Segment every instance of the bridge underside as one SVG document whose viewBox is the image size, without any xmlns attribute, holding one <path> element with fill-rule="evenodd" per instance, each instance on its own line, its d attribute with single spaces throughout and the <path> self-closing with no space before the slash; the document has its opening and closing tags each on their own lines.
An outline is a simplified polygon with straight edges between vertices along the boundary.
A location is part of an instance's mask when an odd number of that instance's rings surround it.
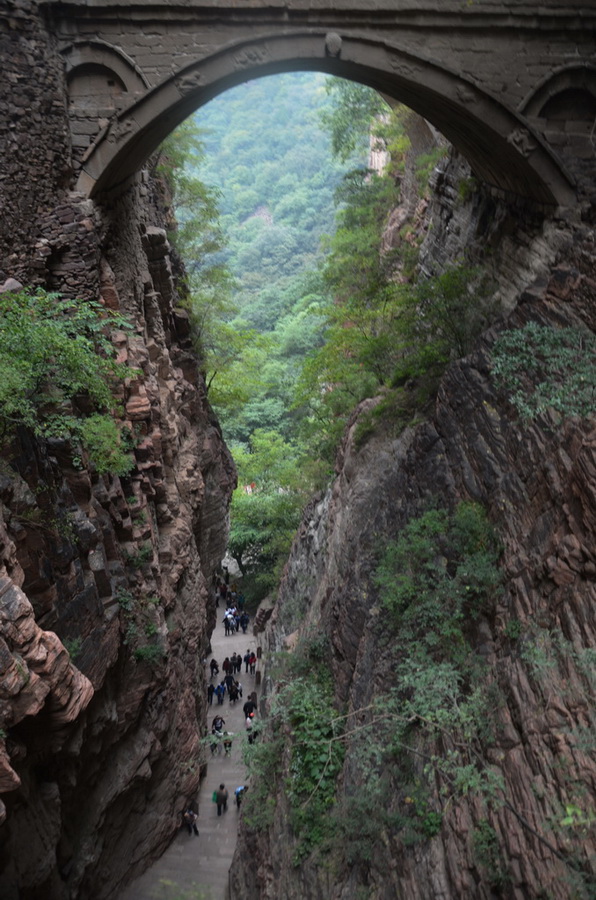
<svg viewBox="0 0 596 900">
<path fill-rule="evenodd" d="M 526 79 L 522 87 L 515 71 L 502 73 L 502 82 L 495 86 L 494 59 L 492 75 L 470 69 L 470 59 L 436 50 L 445 44 L 440 28 L 422 47 L 413 41 L 399 43 L 367 33 L 293 28 L 282 18 L 270 33 L 251 34 L 249 39 L 226 40 L 230 33 L 242 35 L 242 28 L 227 32 L 222 15 L 213 35 L 202 36 L 204 53 L 196 53 L 197 39 L 184 41 L 182 34 L 156 38 L 155 66 L 147 64 L 151 57 L 134 52 L 133 25 L 127 31 L 129 42 L 110 43 L 89 23 L 77 36 L 71 22 L 62 37 L 62 50 L 66 65 L 74 149 L 79 152 L 80 167 L 77 188 L 91 197 L 124 184 L 183 119 L 226 89 L 252 78 L 293 70 L 317 70 L 366 84 L 420 113 L 463 153 L 478 178 L 506 194 L 546 206 L 573 206 L 578 191 L 574 179 L 581 166 L 570 174 L 569 159 L 594 160 L 591 129 L 596 113 L 596 54 L 565 64 L 570 54 L 561 49 L 563 64 L 556 69 L 534 66 L 540 78 L 529 88 L 525 59 Z M 145 25 L 140 29 L 146 37 L 152 26 Z M 572 121 L 565 117 L 564 110 L 572 109 Z M 483 54 L 477 52 L 475 57 L 481 67 Z M 476 52 L 482 42 L 476 33 Z"/>
</svg>

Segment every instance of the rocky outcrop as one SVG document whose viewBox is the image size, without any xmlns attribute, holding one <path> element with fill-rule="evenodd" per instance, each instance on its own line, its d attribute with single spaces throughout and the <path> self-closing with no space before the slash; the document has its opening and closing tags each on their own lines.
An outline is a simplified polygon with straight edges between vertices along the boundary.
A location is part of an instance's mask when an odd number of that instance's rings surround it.
<svg viewBox="0 0 596 900">
<path fill-rule="evenodd" d="M 441 818 L 424 822 L 430 833 L 412 841 L 405 826 L 416 801 L 404 788 L 398 763 L 385 762 L 382 804 L 387 813 L 371 831 L 368 812 L 355 826 L 370 850 L 350 864 L 342 836 L 327 845 L 324 860 L 315 853 L 298 863 L 289 799 L 281 793 L 270 826 L 244 823 L 232 872 L 232 896 L 335 898 L 411 898 L 587 897 L 594 886 L 593 802 L 596 779 L 593 738 L 595 710 L 591 661 L 596 638 L 594 617 L 596 438 L 594 418 L 561 420 L 549 415 L 525 424 L 496 388 L 490 370 L 491 330 L 471 355 L 451 365 L 443 377 L 434 408 L 425 421 L 394 436 L 389 423 L 362 445 L 357 426 L 375 401 L 367 401 L 356 413 L 343 443 L 332 488 L 308 509 L 288 562 L 268 632 L 270 651 L 295 646 L 301 635 L 327 635 L 336 707 L 352 723 L 366 722 L 372 699 L 387 690 L 396 661 L 373 575 L 382 549 L 431 503 L 450 506 L 465 498 L 485 507 L 503 545 L 504 592 L 491 612 L 470 626 L 473 649 L 485 661 L 495 692 L 492 740 L 484 744 L 484 762 L 504 785 L 493 804 L 475 790 L 441 792 L 436 778 L 427 810 Z M 515 261 L 505 264 L 499 290 L 514 326 L 529 320 L 595 329 L 596 289 L 593 231 L 552 222 L 538 229 L 522 216 L 516 228 L 509 219 L 509 239 L 495 243 L 495 272 L 502 253 L 515 248 Z M 442 232 L 437 218 L 426 239 L 439 249 L 426 251 L 429 264 L 473 244 L 470 234 L 485 241 L 508 220 L 507 210 L 499 206 L 493 218 L 484 217 L 495 201 L 475 198 L 459 221 L 452 211 Z M 338 797 L 373 791 L 357 764 L 362 748 L 352 737 L 338 781 Z M 455 190 L 453 179 L 439 193 L 432 212 L 446 216 L 445 194 Z M 445 754 L 449 742 L 438 741 L 425 760 Z M 413 771 L 425 782 L 424 762 L 412 755 Z M 278 785 L 288 777 L 284 754 Z M 522 279 L 527 288 L 514 294 Z"/>
<path fill-rule="evenodd" d="M 198 786 L 204 710 L 204 667 L 215 610 L 210 601 L 211 578 L 226 549 L 227 506 L 235 480 L 233 464 L 210 410 L 190 342 L 187 316 L 175 308 L 176 294 L 165 231 L 142 221 L 148 210 L 134 187 L 114 210 L 93 208 L 92 230 L 97 235 L 117 222 L 117 231 L 100 268 L 102 297 L 110 307 L 126 312 L 135 330 L 113 335 L 120 360 L 132 368 L 122 393 L 123 423 L 133 437 L 134 468 L 127 477 L 99 476 L 86 468 L 78 449 L 58 440 L 40 447 L 21 436 L 2 478 L 1 493 L 5 556 L 0 611 L 3 638 L 2 715 L 2 756 L 6 811 L 0 865 L 2 894 L 10 898 L 20 888 L 43 889 L 48 897 L 111 896 L 120 882 L 142 868 L 170 840 L 178 826 L 181 807 Z M 73 197 L 74 218 L 81 203 Z M 144 820 L 143 829 L 130 825 Z"/>
<path fill-rule="evenodd" d="M 35 717 L 45 708 L 51 736 L 48 736 L 48 750 L 58 752 L 65 737 L 65 726 L 75 721 L 88 705 L 93 695 L 93 687 L 88 678 L 72 665 L 68 654 L 55 633 L 43 631 L 38 627 L 32 606 L 18 584 L 23 578 L 16 556 L 15 547 L 3 525 L 0 529 L 0 545 L 3 557 L 0 578 L 0 652 L 2 663 L 0 687 L 0 706 L 4 740 L 0 752 L 0 794 L 20 787 L 21 780 L 11 763 L 11 758 L 6 745 L 6 729 L 17 725 L 28 717 Z M 3 802 L 0 807 L 0 817 L 3 822 L 7 816 Z"/>
<path fill-rule="evenodd" d="M 4 80 L 0 108 L 2 222 L 0 226 L 0 281 L 6 289 L 42 287 L 85 302 L 89 298 L 125 315 L 133 328 L 111 334 L 120 361 L 131 368 L 119 390 L 120 424 L 128 432 L 135 466 L 127 476 L 98 475 L 80 448 L 58 439 L 39 443 L 23 430 L 3 445 L 0 487 L 0 895 L 5 898 L 110 898 L 168 844 L 178 827 L 181 810 L 201 778 L 200 739 L 204 729 L 204 662 L 215 613 L 210 591 L 213 574 L 225 552 L 234 466 L 208 402 L 186 312 L 180 305 L 159 190 L 146 173 L 133 180 L 114 197 L 94 203 L 69 190 L 71 164 L 63 65 L 48 37 L 35 3 L 20 0 L 3 4 L 0 33 Z"/>
</svg>

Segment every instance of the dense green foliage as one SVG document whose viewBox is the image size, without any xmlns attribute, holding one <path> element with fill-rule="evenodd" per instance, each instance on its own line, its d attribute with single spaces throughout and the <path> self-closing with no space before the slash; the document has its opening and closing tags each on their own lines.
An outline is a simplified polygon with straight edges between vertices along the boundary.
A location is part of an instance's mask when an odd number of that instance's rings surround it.
<svg viewBox="0 0 596 900">
<path fill-rule="evenodd" d="M 592 415 L 596 410 L 596 337 L 583 327 L 558 328 L 530 322 L 521 328 L 505 332 L 496 340 L 492 354 L 492 370 L 497 386 L 507 392 L 511 401 L 525 420 L 533 419 L 550 408 L 565 417 Z"/>
<path fill-rule="evenodd" d="M 445 509 L 432 509 L 410 522 L 397 541 L 388 546 L 376 575 L 382 605 L 390 618 L 395 649 L 400 659 L 395 670 L 402 714 L 407 721 L 423 721 L 428 729 L 457 729 L 469 741 L 482 730 L 477 714 L 485 688 L 480 661 L 472 651 L 469 639 L 479 615 L 491 613 L 502 580 L 498 567 L 499 548 L 482 508 L 473 503 L 461 503 L 451 515 Z"/>
<path fill-rule="evenodd" d="M 272 330 L 282 311 L 279 294 L 284 292 L 289 277 L 308 270 L 318 255 L 320 235 L 333 229 L 333 191 L 344 170 L 334 162 L 326 132 L 318 126 L 316 110 L 326 103 L 325 76 L 306 73 L 295 73 L 255 80 L 228 91 L 200 110 L 195 117 L 203 132 L 206 154 L 197 172 L 201 179 L 221 191 L 221 223 L 227 239 L 226 259 L 235 275 L 242 274 L 242 286 L 237 303 L 252 325 Z M 274 286 L 261 303 L 255 294 Z"/>
<path fill-rule="evenodd" d="M 475 621 L 483 614 L 490 614 L 499 590 L 498 545 L 483 510 L 475 504 L 462 503 L 451 513 L 444 509 L 431 509 L 408 524 L 396 541 L 389 544 L 377 569 L 376 578 L 381 610 L 381 628 L 388 646 L 389 679 L 382 697 L 372 698 L 369 706 L 346 724 L 351 744 L 346 761 L 351 773 L 351 788 L 339 801 L 334 811 L 345 865 L 370 862 L 372 847 L 371 835 L 398 831 L 404 844 L 430 839 L 440 832 L 444 810 L 451 798 L 475 792 L 487 802 L 499 798 L 502 786 L 500 776 L 484 762 L 482 747 L 491 741 L 491 721 L 498 695 L 480 658 L 473 650 Z M 359 825 L 367 822 L 363 837 Z"/>
<path fill-rule="evenodd" d="M 377 410 L 403 426 L 435 393 L 439 378 L 450 360 L 468 352 L 477 336 L 486 325 L 491 311 L 486 302 L 487 287 L 479 271 L 463 265 L 456 265 L 439 276 L 412 284 L 394 279 L 394 261 L 391 254 L 381 255 L 378 250 L 387 213 L 397 200 L 393 183 L 389 178 L 366 177 L 361 173 L 354 173 L 346 182 L 342 191 L 343 206 L 338 217 L 338 229 L 329 243 L 329 254 L 324 270 L 324 277 L 334 299 L 326 308 L 327 324 L 325 345 L 307 356 L 298 385 L 298 400 L 307 412 L 302 425 L 304 435 L 309 425 L 319 443 L 319 453 L 324 446 L 322 438 L 326 436 L 328 449 L 333 449 L 355 404 L 364 398 L 408 384 L 408 395 L 394 389 Z M 372 426 L 373 416 L 363 428 Z"/>
<path fill-rule="evenodd" d="M 321 236 L 333 230 L 333 194 L 345 169 L 334 159 L 326 130 L 320 127 L 316 110 L 329 105 L 323 76 L 298 73 L 250 82 L 227 93 L 197 113 L 193 127 L 198 128 L 206 152 L 195 153 L 191 176 L 210 183 L 220 193 L 221 223 L 226 239 L 226 249 L 207 256 L 207 264 L 227 269 L 236 281 L 209 302 L 197 304 L 195 287 L 191 303 L 204 360 L 210 400 L 216 408 L 239 468 L 239 486 L 232 503 L 230 550 L 249 579 L 249 593 L 257 598 L 273 586 L 275 575 L 288 550 L 302 508 L 312 490 L 329 470 L 330 457 L 320 463 L 320 452 L 304 441 L 299 427 L 308 410 L 297 400 L 295 387 L 307 354 L 324 343 L 326 287 L 319 270 Z"/>
<path fill-rule="evenodd" d="M 132 468 L 130 436 L 124 436 L 111 415 L 116 403 L 113 392 L 117 380 L 133 374 L 128 367 L 116 363 L 114 348 L 108 337 L 108 329 L 129 328 L 122 316 L 108 311 L 98 303 L 67 300 L 42 290 L 22 292 L 0 294 L 0 423 L 3 439 L 9 438 L 16 426 L 25 426 L 41 437 L 65 438 L 75 443 L 82 443 L 97 471 L 124 474 Z"/>
<path fill-rule="evenodd" d="M 340 866 L 370 863 L 376 842 L 398 832 L 404 844 L 429 840 L 441 831 L 443 812 L 451 798 L 474 793 L 490 804 L 502 800 L 502 782 L 496 770 L 486 765 L 483 748 L 492 741 L 491 721 L 499 696 L 478 654 L 473 651 L 475 623 L 481 615 L 491 615 L 502 579 L 498 568 L 499 547 L 481 506 L 463 502 L 452 512 L 433 508 L 408 524 L 396 541 L 388 545 L 374 578 L 379 592 L 379 642 L 388 665 L 387 680 L 381 697 L 371 685 L 370 703 L 356 713 L 345 716 L 333 706 L 328 664 L 329 648 L 323 635 L 306 635 L 275 674 L 278 687 L 267 724 L 259 737 L 260 749 L 249 754 L 254 805 L 247 807 L 248 825 L 257 828 L 271 825 L 273 809 L 261 818 L 263 784 L 283 786 L 290 806 L 296 862 L 318 849 Z M 338 792 L 338 777 L 346 766 L 350 776 Z"/>
<path fill-rule="evenodd" d="M 193 174 L 193 168 L 205 155 L 202 133 L 193 119 L 187 119 L 162 144 L 156 157 L 155 170 L 166 181 L 176 213 L 170 217 L 169 239 L 174 243 L 182 257 L 190 264 L 188 274 L 194 287 L 210 281 L 209 271 L 214 265 L 212 254 L 222 250 L 224 244 L 219 218 L 219 192 L 214 188 L 208 186 Z M 200 278 L 194 277 L 200 273 Z"/>
<path fill-rule="evenodd" d="M 221 256 L 225 243 L 219 216 L 220 195 L 217 189 L 206 185 L 196 174 L 196 169 L 205 156 L 201 130 L 191 117 L 174 131 L 161 147 L 157 156 L 156 169 L 169 191 L 171 206 L 169 237 L 185 263 L 186 277 L 180 288 L 186 289 L 185 304 L 190 313 L 195 343 L 203 364 L 207 387 L 212 399 L 224 408 L 230 410 L 241 408 L 249 401 L 248 379 L 238 379 L 237 367 L 240 361 L 251 375 L 251 370 L 248 353 L 258 345 L 258 336 L 254 330 L 228 324 L 236 309 L 233 301 L 234 281 Z"/>
<path fill-rule="evenodd" d="M 214 188 L 195 188 L 208 236 L 203 245 L 198 240 L 191 271 L 229 273 L 215 292 L 192 287 L 190 303 L 204 360 L 209 394 L 240 466 L 240 487 L 233 499 L 230 549 L 245 572 L 256 574 L 262 591 L 271 586 L 309 492 L 323 485 L 331 473 L 338 441 L 357 402 L 384 392 L 384 398 L 358 430 L 361 441 L 382 421 L 401 428 L 425 408 L 449 359 L 466 352 L 486 320 L 480 274 L 462 265 L 418 285 L 408 283 L 404 271 L 412 272 L 412 241 L 398 254 L 379 250 L 388 215 L 400 200 L 395 174 L 403 169 L 410 146 L 407 134 L 408 111 L 401 107 L 392 110 L 373 90 L 341 80 L 300 73 L 261 79 L 231 90 L 198 112 L 192 123 L 201 146 L 184 178 L 209 182 Z M 371 173 L 364 167 L 372 129 L 392 155 L 386 175 Z M 260 463 L 267 444 L 282 447 L 294 472 L 282 475 Z M 226 249 L 213 242 L 212 201 L 218 191 Z M 431 163 L 420 161 L 421 182 Z M 186 182 L 181 195 L 190 194 Z"/>
<path fill-rule="evenodd" d="M 475 504 L 462 502 L 451 516 L 445 509 L 431 509 L 419 518 L 411 521 L 398 540 L 387 548 L 377 574 L 377 581 L 383 604 L 399 621 L 399 640 L 406 643 L 412 635 L 411 629 L 421 633 L 421 647 L 426 653 L 443 641 L 442 654 L 448 656 L 459 653 L 458 643 L 452 641 L 453 634 L 460 632 L 465 620 L 475 619 L 492 604 L 500 579 L 497 567 L 498 548 L 483 510 Z M 442 630 L 439 635 L 434 627 L 439 622 Z"/>
<path fill-rule="evenodd" d="M 210 387 L 210 398 L 217 410 L 227 439 L 248 445 L 255 426 L 280 433 L 286 440 L 295 440 L 298 412 L 293 409 L 293 388 L 305 352 L 322 343 L 322 318 L 323 288 L 317 272 L 321 235 L 333 229 L 333 192 L 342 175 L 342 169 L 333 159 L 327 133 L 319 127 L 315 109 L 326 103 L 325 77 L 304 72 L 255 80 L 229 91 L 196 113 L 195 123 L 200 127 L 206 150 L 193 172 L 220 192 L 221 224 L 226 240 L 226 249 L 215 258 L 225 264 L 237 282 L 231 306 L 219 316 L 220 341 L 229 347 L 251 334 L 250 348 L 245 341 L 230 364 L 220 368 Z"/>
<path fill-rule="evenodd" d="M 243 445 L 232 447 L 239 474 L 239 486 L 234 495 L 229 543 L 229 552 L 237 562 L 246 579 L 244 589 L 259 596 L 274 586 L 278 566 L 286 557 L 304 505 L 308 497 L 307 487 L 299 481 L 297 468 L 298 452 L 293 444 L 284 440 L 277 432 L 255 429 L 248 448 Z"/>
<path fill-rule="evenodd" d="M 251 788 L 245 802 L 245 819 L 252 829 L 271 825 L 273 809 L 269 806 L 268 813 L 263 816 L 263 803 L 268 804 L 263 790 L 271 794 L 274 783 L 284 776 L 283 788 L 291 811 L 291 826 L 295 838 L 294 859 L 296 863 L 330 840 L 333 832 L 333 821 L 330 815 L 335 799 L 337 778 L 341 770 L 345 751 L 343 740 L 345 718 L 338 715 L 333 703 L 333 693 L 328 661 L 329 647 L 318 637 L 305 637 L 294 653 L 279 661 L 278 681 L 282 684 L 273 698 L 266 729 L 260 733 L 258 746 L 247 747 L 246 759 L 251 777 Z M 287 765 L 282 773 L 282 753 Z M 283 751 L 287 739 L 288 747 Z"/>
<path fill-rule="evenodd" d="M 325 84 L 325 89 L 332 102 L 321 110 L 320 119 L 324 127 L 330 133 L 332 150 L 335 156 L 344 161 L 350 160 L 355 150 L 361 158 L 367 153 L 372 122 L 389 112 L 388 106 L 378 93 L 363 85 L 338 78 L 329 78 Z"/>
</svg>

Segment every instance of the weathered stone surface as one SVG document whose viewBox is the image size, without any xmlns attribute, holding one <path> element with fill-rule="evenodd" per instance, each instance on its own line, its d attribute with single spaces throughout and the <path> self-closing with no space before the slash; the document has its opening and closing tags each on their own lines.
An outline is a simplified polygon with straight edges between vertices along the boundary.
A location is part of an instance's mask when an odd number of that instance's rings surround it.
<svg viewBox="0 0 596 900">
<path fill-rule="evenodd" d="M 120 387 L 119 399 L 133 439 L 136 467 L 125 480 L 81 468 L 80 451 L 57 441 L 42 446 L 23 434 L 10 450 L 16 462 L 0 471 L 0 896 L 10 898 L 28 893 L 50 900 L 108 897 L 168 843 L 177 828 L 180 808 L 197 786 L 201 769 L 196 763 L 204 721 L 204 677 L 202 665 L 215 612 L 209 590 L 212 574 L 224 554 L 228 529 L 227 508 L 236 473 L 205 397 L 197 362 L 189 356 L 187 323 L 180 309 L 161 212 L 152 197 L 158 193 L 145 178 L 99 206 L 69 188 L 72 173 L 63 63 L 35 3 L 9 0 L 0 12 L 0 51 L 4 64 L 0 95 L 0 191 L 3 213 L 0 225 L 0 284 L 44 287 L 81 300 L 98 300 L 128 316 L 133 328 L 112 335 L 120 362 L 140 371 Z"/>
<path fill-rule="evenodd" d="M 568 165 L 585 189 L 590 191 L 588 166 L 594 152 L 589 137 L 593 119 L 593 77 L 584 69 L 595 61 L 591 36 L 595 10 L 586 2 L 515 5 L 503 0 L 477 0 L 472 9 L 460 3 L 380 2 L 337 0 L 332 3 L 293 2 L 216 4 L 199 0 L 177 7 L 173 4 L 113 2 L 86 8 L 86 16 L 73 18 L 67 6 L 46 0 L 55 34 L 66 46 L 64 54 L 69 76 L 71 136 L 81 192 L 109 190 L 134 172 L 157 147 L 162 137 L 207 98 L 239 77 L 250 78 L 292 65 L 312 67 L 358 81 L 364 70 L 384 94 L 415 109 L 467 156 L 476 175 L 492 187 L 543 203 L 575 204 L 575 192 L 562 166 Z M 160 254 L 157 240 L 148 257 Z M 113 76 L 101 78 L 99 67 Z"/>
<path fill-rule="evenodd" d="M 473 837 L 483 820 L 494 830 L 510 897 L 575 898 L 575 872 L 564 864 L 571 846 L 588 884 L 595 847 L 592 829 L 573 834 L 558 825 L 568 804 L 582 807 L 596 785 L 595 759 L 578 735 L 593 728 L 594 703 L 592 679 L 583 666 L 596 645 L 594 570 L 596 552 L 594 419 L 571 419 L 561 425 L 549 416 L 524 424 L 494 387 L 487 353 L 496 333 L 490 332 L 471 355 L 449 367 L 442 381 L 435 406 L 425 422 L 393 439 L 379 433 L 357 448 L 354 437 L 358 421 L 375 401 L 365 401 L 352 421 L 337 461 L 337 476 L 328 493 L 307 510 L 290 558 L 267 633 L 271 651 L 295 645 L 298 631 L 329 636 L 337 707 L 356 714 L 384 691 L 394 661 L 383 628 L 377 589 L 371 577 L 382 542 L 394 538 L 431 497 L 445 504 L 471 498 L 485 505 L 503 543 L 507 591 L 492 616 L 480 621 L 473 631 L 476 651 L 484 656 L 504 698 L 495 710 L 496 736 L 486 758 L 505 781 L 504 804 L 491 808 L 472 795 L 436 802 L 444 817 L 439 837 L 409 846 L 401 842 L 399 829 L 383 828 L 369 861 L 353 867 L 315 858 L 296 866 L 288 803 L 280 797 L 270 830 L 243 829 L 231 873 L 231 897 L 352 899 L 364 891 L 371 898 L 489 898 L 495 896 L 491 877 L 475 857 Z M 524 238 L 527 223 L 520 222 L 521 242 L 517 245 L 515 227 L 506 241 L 495 243 L 495 274 L 501 273 L 500 296 L 512 310 L 510 324 L 521 324 L 530 318 L 559 325 L 584 324 L 596 331 L 593 238 L 589 229 L 556 233 L 546 241 L 541 228 Z M 449 208 L 443 190 L 433 208 L 437 218 L 427 237 L 428 266 L 437 265 L 458 246 L 438 221 Z M 515 622 L 524 635 L 539 634 L 549 671 L 540 674 L 506 629 Z M 462 239 L 472 248 L 474 232 L 489 237 L 479 200 L 474 211 L 462 209 Z M 404 813 L 396 804 L 401 785 L 387 784 L 387 804 L 391 812 Z M 340 782 L 342 792 L 354 789 L 348 751 Z M 570 653 L 557 655 L 556 640 L 570 641 Z M 516 304 L 514 283 L 527 278 L 528 290 L 524 286 Z M 516 260 L 501 267 L 501 254 L 513 250 Z M 444 170 L 445 179 L 460 177 L 454 167 Z M 335 866 L 330 884 L 327 865 Z"/>
</svg>

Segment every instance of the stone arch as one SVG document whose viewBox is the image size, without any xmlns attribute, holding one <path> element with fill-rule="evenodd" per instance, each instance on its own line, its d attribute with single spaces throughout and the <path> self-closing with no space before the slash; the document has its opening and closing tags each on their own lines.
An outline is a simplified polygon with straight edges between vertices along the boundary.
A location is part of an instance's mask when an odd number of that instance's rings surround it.
<svg viewBox="0 0 596 900">
<path fill-rule="evenodd" d="M 555 71 L 542 81 L 532 93 L 525 98 L 520 107 L 520 111 L 526 116 L 531 118 L 540 116 L 545 106 L 558 95 L 570 90 L 589 95 L 596 99 L 596 67 L 585 65 L 564 67 Z"/>
<path fill-rule="evenodd" d="M 145 93 L 150 88 L 149 84 L 133 61 L 123 52 L 100 40 L 83 41 L 67 45 L 61 52 L 64 59 L 69 100 L 71 107 L 84 108 L 89 106 L 114 108 L 122 105 L 119 101 L 126 95 Z"/>
<path fill-rule="evenodd" d="M 544 80 L 530 96 L 526 98 L 522 106 L 523 113 L 549 144 L 558 150 L 570 149 L 574 156 L 587 160 L 596 159 L 596 67 L 584 66 L 571 66 L 560 69 Z"/>
<path fill-rule="evenodd" d="M 414 109 L 444 134 L 466 157 L 479 178 L 503 192 L 547 205 L 571 205 L 575 195 L 569 179 L 547 146 L 519 114 L 503 105 L 477 86 L 448 69 L 396 45 L 352 36 L 309 32 L 280 36 L 269 36 L 228 46 L 208 57 L 192 63 L 158 85 L 115 117 L 87 154 L 77 188 L 91 195 L 116 187 L 136 171 L 161 142 L 184 118 L 220 93 L 250 78 L 294 70 L 316 70 L 364 83 Z"/>
</svg>

